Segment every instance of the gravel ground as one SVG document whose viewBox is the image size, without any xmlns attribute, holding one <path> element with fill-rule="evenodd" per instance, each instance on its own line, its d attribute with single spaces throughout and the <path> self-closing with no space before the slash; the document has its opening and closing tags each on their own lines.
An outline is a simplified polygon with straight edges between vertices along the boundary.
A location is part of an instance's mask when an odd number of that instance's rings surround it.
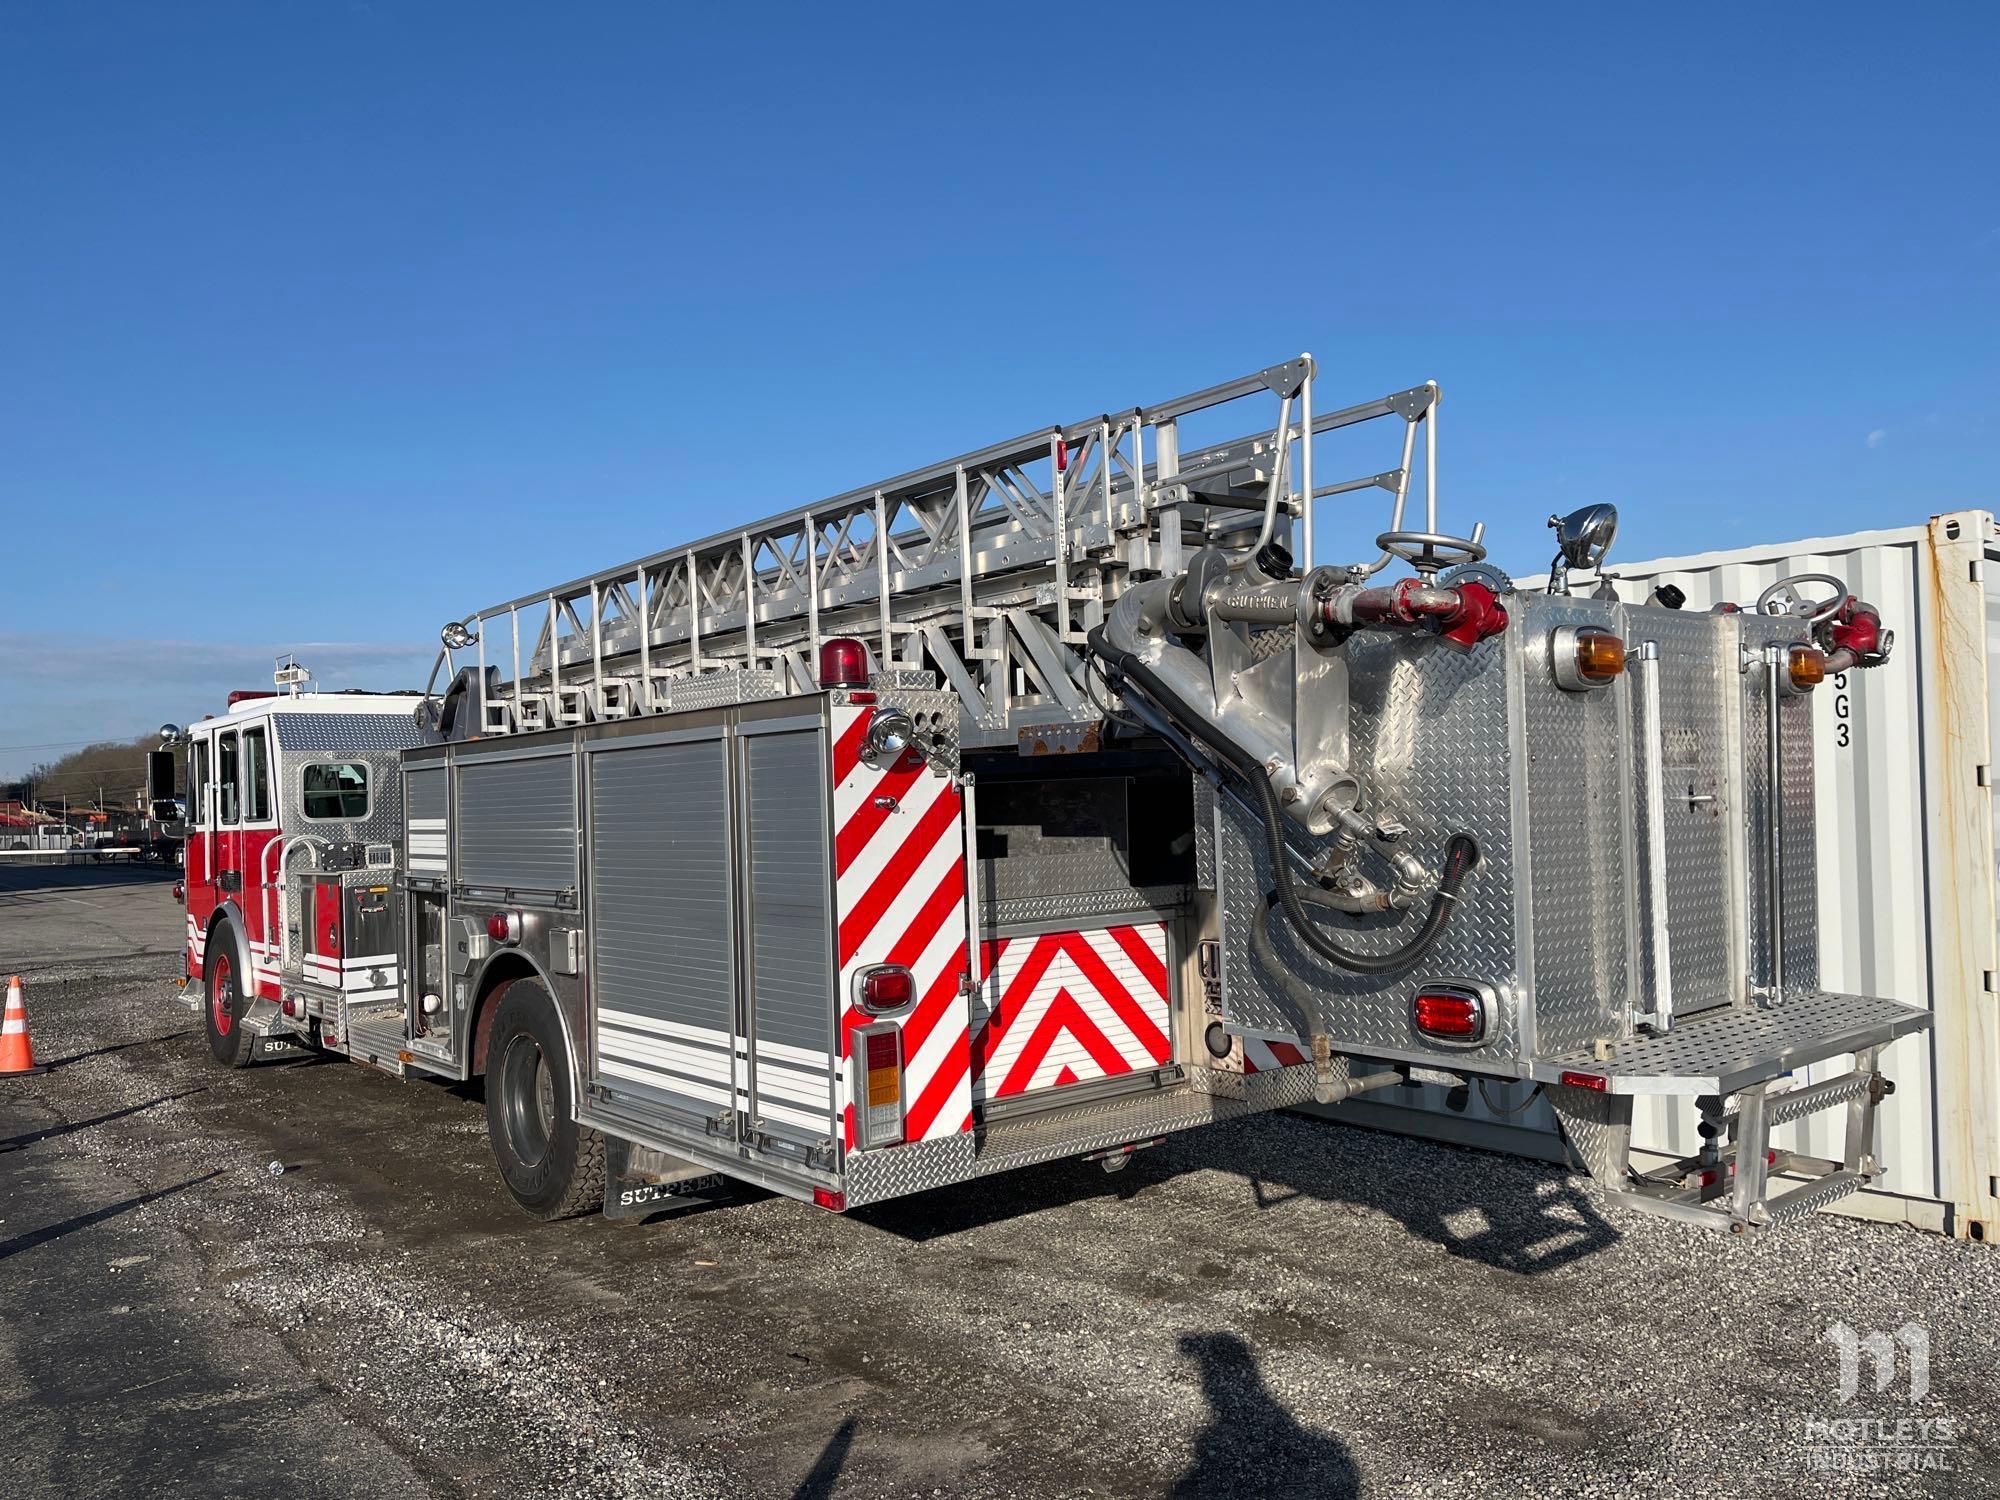
<svg viewBox="0 0 2000 1500">
<path fill-rule="evenodd" d="M 0 1085 L 0 1299 L 32 1286 L 63 1327 L 69 1365 L 119 1360 L 172 1381 L 173 1401 L 135 1388 L 122 1425 L 66 1388 L 37 1317 L 0 1302 L 0 1385 L 31 1495 L 92 1493 L 67 1446 L 87 1437 L 117 1452 L 171 1429 L 230 1466 L 186 1492 L 618 1496 L 749 1495 L 1814 1495 L 2000 1493 L 2000 1439 L 1989 1389 L 2000 1342 L 2000 1260 L 1992 1249 L 1827 1216 L 1744 1242 L 1617 1211 L 1558 1169 L 1283 1115 L 1177 1136 L 1116 1175 L 1066 1162 L 839 1216 L 770 1196 L 629 1227 L 594 1218 L 543 1226 L 518 1216 L 490 1171 L 478 1094 L 314 1058 L 230 1073 L 210 1065 L 196 1019 L 175 1005 L 148 925 L 165 892 L 140 886 L 89 895 L 138 914 L 105 936 L 107 957 L 31 973 L 29 1007 L 48 1073 Z M 1891 1331 L 1908 1320 L 1929 1332 L 1930 1392 L 1913 1405 L 1906 1383 L 1841 1404 L 1829 1324 Z M 1928 1421 L 1927 1469 L 1820 1473 L 1816 1456 L 1852 1463 L 1912 1454 L 1814 1423 Z M 176 1323 L 141 1349 L 121 1327 L 129 1277 L 151 1277 Z M 0 949 L 40 946 L 33 913 L 0 896 Z M 223 1380 L 272 1400 L 250 1414 L 184 1387 Z"/>
</svg>

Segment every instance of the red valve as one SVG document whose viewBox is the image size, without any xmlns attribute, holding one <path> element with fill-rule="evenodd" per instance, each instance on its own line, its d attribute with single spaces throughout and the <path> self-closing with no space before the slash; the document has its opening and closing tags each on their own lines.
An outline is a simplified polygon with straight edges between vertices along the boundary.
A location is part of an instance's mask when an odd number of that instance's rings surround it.
<svg viewBox="0 0 2000 1500">
<path fill-rule="evenodd" d="M 1493 591 L 1482 583 L 1469 579 L 1456 585 L 1458 604 L 1452 612 L 1442 617 L 1442 637 L 1460 648 L 1468 650 L 1483 640 L 1504 631 L 1508 622 L 1508 613 Z"/>
<path fill-rule="evenodd" d="M 1850 594 L 1830 619 L 1830 633 L 1835 649 L 1850 650 L 1863 659 L 1876 655 L 1881 650 L 1881 622 L 1879 611 Z"/>
</svg>

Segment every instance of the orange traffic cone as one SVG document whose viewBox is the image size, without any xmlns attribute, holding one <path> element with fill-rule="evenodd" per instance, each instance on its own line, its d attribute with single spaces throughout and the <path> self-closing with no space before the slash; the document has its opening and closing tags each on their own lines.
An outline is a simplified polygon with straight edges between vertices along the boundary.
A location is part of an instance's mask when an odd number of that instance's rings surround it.
<svg viewBox="0 0 2000 1500">
<path fill-rule="evenodd" d="M 20 977 L 11 977 L 6 996 L 4 1019 L 0 1019 L 0 1076 L 35 1073 L 43 1070 L 35 1062 L 27 1020 Z"/>
</svg>

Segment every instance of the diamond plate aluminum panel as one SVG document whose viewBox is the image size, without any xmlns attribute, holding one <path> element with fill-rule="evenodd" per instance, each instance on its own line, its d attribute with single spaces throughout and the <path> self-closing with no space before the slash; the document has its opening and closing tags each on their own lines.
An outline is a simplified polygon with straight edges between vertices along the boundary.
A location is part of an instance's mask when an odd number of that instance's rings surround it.
<svg viewBox="0 0 2000 1500">
<path fill-rule="evenodd" d="M 1341 1049 L 1433 1052 L 1413 1031 L 1408 1012 L 1409 989 L 1427 973 L 1455 975 L 1491 983 L 1503 997 L 1492 1040 L 1477 1049 L 1455 1049 L 1448 1055 L 1461 1059 L 1514 1055 L 1518 1051 L 1515 886 L 1516 845 L 1509 749 L 1508 654 L 1518 648 L 1518 626 L 1466 653 L 1434 637 L 1363 633 L 1349 640 L 1352 768 L 1363 780 L 1365 808 L 1398 813 L 1408 826 L 1407 846 L 1435 866 L 1451 833 L 1467 830 L 1480 844 L 1481 864 L 1469 877 L 1449 925 L 1433 952 L 1411 973 L 1386 977 L 1335 971 L 1300 945 L 1282 921 L 1274 923 L 1274 948 L 1292 971 L 1315 987 L 1324 1028 L 1315 1025 L 1273 980 L 1260 973 L 1250 950 L 1250 924 L 1263 919 L 1271 879 L 1261 825 L 1233 793 L 1217 796 L 1217 844 L 1224 951 L 1224 1014 L 1232 1028 L 1306 1037 L 1323 1028 Z M 1376 917 L 1330 931 L 1356 950 L 1383 952 L 1405 943 L 1422 917 L 1408 912 L 1392 923 Z M 1288 827 L 1294 846 L 1317 855 L 1324 844 Z"/>
<path fill-rule="evenodd" d="M 1775 1226 L 1806 1217 L 1860 1190 L 1867 1185 L 1867 1180 L 1856 1172 L 1840 1171 L 1767 1199 L 1768 1226 Z"/>
<path fill-rule="evenodd" d="M 879 674 L 877 678 L 877 697 L 880 707 L 899 709 L 909 714 L 918 731 L 929 746 L 933 764 L 942 763 L 955 773 L 960 767 L 960 738 L 961 704 L 955 692 L 936 689 L 934 674 L 912 670 L 894 674 L 900 677 L 926 679 L 920 684 L 883 685 Z"/>
<path fill-rule="evenodd" d="M 1741 965 L 1734 955 L 1730 868 L 1735 855 L 1729 697 L 1736 680 L 1736 634 L 1727 617 L 1637 606 L 1626 609 L 1624 633 L 1630 648 L 1648 640 L 1658 644 L 1665 895 L 1674 1014 L 1681 1018 L 1736 999 L 1741 989 Z M 1649 834 L 1643 755 L 1635 749 L 1633 814 L 1641 859 Z M 1651 925 L 1642 919 L 1636 926 L 1641 976 L 1635 976 L 1635 993 L 1644 993 L 1653 964 Z M 1631 735 L 1636 748 L 1645 732 L 1637 691 L 1631 691 Z"/>
<path fill-rule="evenodd" d="M 354 714 L 314 713 L 285 713 L 279 710 L 272 715 L 279 749 L 316 754 L 346 754 L 358 752 L 393 752 L 415 747 L 423 741 L 413 716 L 399 713 Z"/>
<path fill-rule="evenodd" d="M 1628 1097 L 1568 1086 L 1551 1085 L 1544 1092 L 1561 1125 L 1563 1134 L 1597 1183 L 1611 1188 L 1624 1185 L 1630 1148 L 1632 1100 Z"/>
<path fill-rule="evenodd" d="M 281 733 L 279 740 L 281 757 L 276 768 L 274 791 L 280 827 L 293 836 L 308 834 L 327 843 L 401 844 L 404 838 L 403 787 L 398 746 L 372 746 L 336 735 L 310 737 L 315 743 L 288 743 Z M 366 815 L 363 819 L 305 819 L 303 804 L 303 766 L 330 761 L 359 762 L 367 766 L 368 796 Z M 380 883 L 383 870 L 357 872 L 373 883 Z M 304 867 L 303 857 L 293 868 Z"/>
<path fill-rule="evenodd" d="M 981 1128 L 974 1174 L 984 1176 L 1040 1162 L 1086 1153 L 1276 1107 L 1199 1091 L 1187 1083 L 1095 1104 L 1054 1109 Z"/>
<path fill-rule="evenodd" d="M 707 672 L 697 676 L 670 679 L 671 711 L 677 712 L 726 706 L 787 696 L 787 675 L 783 670 L 754 669 Z"/>
<path fill-rule="evenodd" d="M 1192 775 L 1193 824 L 1195 840 L 1195 883 L 1197 890 L 1214 891 L 1216 887 L 1216 859 L 1215 796 L 1213 787 L 1204 775 Z"/>
<path fill-rule="evenodd" d="M 1713 1010 L 1690 1019 L 1664 1035 L 1644 1035 L 1610 1046 L 1601 1059 L 1587 1049 L 1537 1062 L 1532 1071 L 1537 1079 L 1554 1080 L 1566 1069 L 1606 1076 L 1611 1091 L 1690 1094 L 1730 1092 L 1820 1060 L 1880 1044 L 1929 1026 L 1930 1013 L 1892 1000 L 1843 994 L 1818 992 L 1795 994 L 1774 1008 L 1747 1006 Z"/>
<path fill-rule="evenodd" d="M 1315 1070 L 1309 1063 L 1244 1077 L 1197 1070 L 1180 1086 L 1095 1103 L 1048 1110 L 971 1132 L 883 1150 L 848 1154 L 844 1166 L 846 1199 L 850 1208 L 1056 1159 L 1088 1153 L 1223 1120 L 1296 1106 L 1312 1099 L 1315 1083 Z"/>
<path fill-rule="evenodd" d="M 1819 984 L 1817 909 L 1818 904 L 1814 753 L 1810 698 L 1801 694 L 1780 699 L 1783 771 L 1784 888 L 1783 892 L 1785 981 L 1787 990 L 1810 990 Z M 1761 981 L 1768 972 L 1768 929 L 1765 850 L 1771 805 L 1767 759 L 1768 705 L 1765 673 L 1761 665 L 1741 674 L 1743 761 L 1748 845 L 1746 867 L 1748 961 L 1751 975 Z M 1768 643 L 1806 640 L 1808 627 L 1798 620 L 1736 615 L 1744 646 L 1757 653 Z"/>
<path fill-rule="evenodd" d="M 969 1132 L 878 1150 L 850 1153 L 844 1161 L 844 1188 L 847 1206 L 851 1208 L 969 1180 L 974 1174 L 974 1136 Z"/>
<path fill-rule="evenodd" d="M 989 933 L 1075 919 L 1116 915 L 1129 916 L 1134 920 L 1157 920 L 1184 905 L 1187 893 L 1183 886 L 1137 887 L 1124 886 L 1088 892 L 1024 898 L 982 904 L 981 926 Z"/>
<path fill-rule="evenodd" d="M 1590 691 L 1567 691 L 1556 684 L 1551 658 L 1554 633 L 1564 626 L 1598 625 L 1617 631 L 1624 622 L 1608 601 L 1518 594 L 1508 601 L 1520 623 L 1521 734 L 1517 742 L 1525 787 L 1528 834 L 1522 881 L 1532 927 L 1532 1020 L 1536 1051 L 1566 1050 L 1596 1037 L 1617 1035 L 1626 1027 L 1630 892 L 1627 849 L 1632 797 L 1621 718 L 1625 685 Z"/>
</svg>

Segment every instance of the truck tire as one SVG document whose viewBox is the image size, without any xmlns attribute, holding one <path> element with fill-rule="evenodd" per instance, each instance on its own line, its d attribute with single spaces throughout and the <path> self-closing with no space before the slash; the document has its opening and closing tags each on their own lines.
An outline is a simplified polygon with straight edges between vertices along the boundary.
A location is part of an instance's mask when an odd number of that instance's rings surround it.
<svg viewBox="0 0 2000 1500">
<path fill-rule="evenodd" d="M 248 1004 L 237 962 L 237 949 L 231 925 L 224 920 L 213 929 L 206 945 L 203 980 L 206 1003 L 203 1007 L 209 1046 L 214 1059 L 226 1066 L 238 1069 L 248 1065 L 255 1047 L 244 1025 Z"/>
<path fill-rule="evenodd" d="M 575 1123 L 572 1068 L 552 996 L 539 980 L 523 979 L 510 982 L 500 995 L 488 1042 L 485 1093 L 489 1138 L 502 1179 L 522 1209 L 542 1220 L 555 1220 L 594 1210 L 602 1206 L 605 1180 L 604 1141 L 599 1133 Z"/>
</svg>

